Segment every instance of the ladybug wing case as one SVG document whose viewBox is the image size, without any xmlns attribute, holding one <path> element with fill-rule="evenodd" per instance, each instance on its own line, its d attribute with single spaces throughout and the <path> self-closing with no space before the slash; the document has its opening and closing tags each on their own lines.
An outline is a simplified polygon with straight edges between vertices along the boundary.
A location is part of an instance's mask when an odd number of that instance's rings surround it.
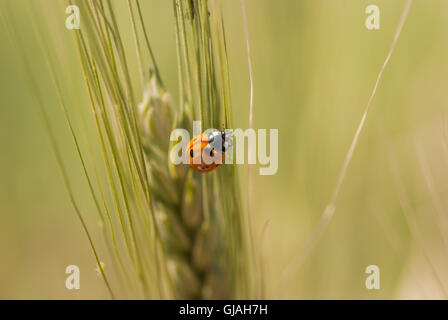
<svg viewBox="0 0 448 320">
<path fill-rule="evenodd" d="M 210 145 L 210 140 L 208 134 L 201 134 L 191 139 L 185 155 L 190 166 L 192 168 L 200 172 L 207 172 L 211 171 L 215 169 L 222 163 L 224 159 L 223 155 L 216 153 Z M 210 154 L 206 154 L 204 160 L 204 151 L 205 153 L 209 152 Z M 220 161 L 216 161 L 219 160 L 215 157 L 218 157 Z"/>
</svg>

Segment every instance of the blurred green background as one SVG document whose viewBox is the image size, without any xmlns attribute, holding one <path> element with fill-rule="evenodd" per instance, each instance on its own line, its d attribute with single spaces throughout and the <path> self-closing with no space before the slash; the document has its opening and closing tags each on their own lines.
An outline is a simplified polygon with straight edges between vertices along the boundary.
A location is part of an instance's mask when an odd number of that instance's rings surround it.
<svg viewBox="0 0 448 320">
<path fill-rule="evenodd" d="M 444 0 L 414 0 L 409 16 L 389 65 L 385 71 L 343 186 L 334 217 L 320 240 L 303 265 L 287 279 L 281 279 L 284 269 L 304 247 L 331 197 L 346 154 L 392 40 L 404 6 L 405 0 L 246 0 L 255 80 L 254 124 L 256 128 L 279 129 L 279 170 L 275 176 L 259 176 L 255 167 L 254 189 L 257 241 L 262 248 L 268 299 L 349 299 L 448 298 L 445 293 L 448 289 L 448 248 L 443 240 L 448 232 L 448 117 L 448 2 Z M 21 67 L 21 61 L 4 27 L 0 26 L 0 299 L 95 299 L 108 297 L 103 282 L 95 270 L 95 262 L 86 238 L 71 206 L 32 95 L 28 77 Z M 16 30 L 55 130 L 79 202 L 90 225 L 95 227 L 96 217 L 71 138 L 57 102 L 57 96 L 34 32 L 41 32 L 55 44 L 49 50 L 58 64 L 65 97 L 74 118 L 89 117 L 79 106 L 88 103 L 73 33 L 65 28 L 65 2 L 56 0 L 0 0 L 0 9 Z M 249 78 L 240 0 L 223 1 L 231 72 L 232 98 L 236 128 L 248 128 Z M 177 102 L 178 90 L 173 11 L 170 0 L 146 0 L 142 2 L 153 48 L 167 86 Z M 65 267 L 72 263 L 81 268 L 81 291 L 65 289 Z M 365 26 L 365 7 L 374 3 L 380 8 L 381 30 L 368 31 Z M 381 290 L 366 290 L 365 267 L 377 264 L 381 271 Z M 125 0 L 111 0 L 121 7 L 119 20 L 125 40 L 132 43 Z M 135 73 L 135 86 L 139 86 L 136 58 L 130 49 L 131 70 Z M 243 172 L 243 191 L 247 187 Z"/>
</svg>

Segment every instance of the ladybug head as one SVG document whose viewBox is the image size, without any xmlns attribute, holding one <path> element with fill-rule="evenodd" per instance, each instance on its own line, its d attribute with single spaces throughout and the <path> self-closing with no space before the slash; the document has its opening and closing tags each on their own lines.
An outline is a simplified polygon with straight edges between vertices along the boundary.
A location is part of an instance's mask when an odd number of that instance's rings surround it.
<svg viewBox="0 0 448 320">
<path fill-rule="evenodd" d="M 228 130 L 224 129 L 220 131 L 216 130 L 212 131 L 213 132 L 209 134 L 209 143 L 212 148 L 218 152 L 223 153 L 227 150 L 232 147 L 233 143 L 233 138 L 232 140 L 233 134 L 231 130 Z"/>
<path fill-rule="evenodd" d="M 223 129 L 221 132 L 222 145 L 222 149 L 224 153 L 225 152 L 230 148 L 233 146 L 233 132 L 230 130 Z"/>
</svg>

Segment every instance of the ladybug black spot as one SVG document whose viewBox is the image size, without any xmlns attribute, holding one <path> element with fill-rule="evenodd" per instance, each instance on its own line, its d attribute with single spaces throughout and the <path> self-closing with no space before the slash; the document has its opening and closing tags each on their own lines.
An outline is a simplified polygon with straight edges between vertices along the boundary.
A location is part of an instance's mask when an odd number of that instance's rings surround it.
<svg viewBox="0 0 448 320">
<path fill-rule="evenodd" d="M 194 153 L 192 148 L 190 151 L 190 157 L 193 158 L 194 157 Z"/>
</svg>

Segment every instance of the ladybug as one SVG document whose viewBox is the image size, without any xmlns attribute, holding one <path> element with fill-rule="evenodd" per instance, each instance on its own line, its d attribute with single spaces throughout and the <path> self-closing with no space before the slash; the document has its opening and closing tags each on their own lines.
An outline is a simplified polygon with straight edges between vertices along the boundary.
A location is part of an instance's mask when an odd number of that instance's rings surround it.
<svg viewBox="0 0 448 320">
<path fill-rule="evenodd" d="M 214 130 L 210 133 L 203 133 L 192 138 L 186 148 L 185 157 L 191 168 L 202 173 L 209 172 L 215 169 L 225 161 L 225 153 L 232 145 L 232 134 L 230 130 Z"/>
</svg>

